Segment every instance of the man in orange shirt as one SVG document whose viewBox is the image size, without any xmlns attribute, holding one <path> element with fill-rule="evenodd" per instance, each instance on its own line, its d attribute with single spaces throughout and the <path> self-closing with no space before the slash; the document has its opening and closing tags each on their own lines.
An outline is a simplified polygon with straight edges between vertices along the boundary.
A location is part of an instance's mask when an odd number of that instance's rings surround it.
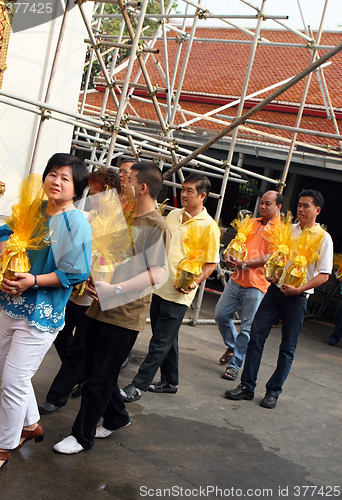
<svg viewBox="0 0 342 500">
<path fill-rule="evenodd" d="M 260 218 L 254 219 L 254 235 L 246 241 L 248 253 L 245 261 L 236 259 L 226 251 L 224 258 L 227 266 L 235 271 L 226 286 L 216 306 L 215 313 L 215 319 L 227 349 L 218 362 L 228 365 L 222 377 L 228 380 L 235 380 L 243 364 L 245 357 L 249 340 L 249 335 L 254 316 L 269 286 L 264 274 L 264 265 L 269 257 L 269 245 L 265 235 L 265 230 L 272 230 L 272 226 L 277 222 L 279 214 L 283 201 L 283 196 L 275 191 L 267 191 L 262 197 L 259 208 Z M 237 311 L 241 306 L 241 322 L 239 332 L 236 330 L 233 319 Z"/>
</svg>

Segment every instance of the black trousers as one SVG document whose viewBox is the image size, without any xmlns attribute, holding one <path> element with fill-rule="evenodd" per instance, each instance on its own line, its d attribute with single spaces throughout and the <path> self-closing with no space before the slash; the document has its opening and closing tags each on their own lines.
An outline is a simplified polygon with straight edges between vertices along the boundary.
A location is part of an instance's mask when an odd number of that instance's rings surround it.
<svg viewBox="0 0 342 500">
<path fill-rule="evenodd" d="M 152 382 L 155 375 L 159 368 L 161 372 L 161 381 L 173 385 L 178 385 L 178 333 L 187 309 L 187 305 L 179 304 L 166 300 L 153 293 L 150 311 L 152 337 L 150 341 L 148 354 L 141 365 L 137 374 L 132 381 L 133 385 L 143 391 L 147 391 L 149 386 Z"/>
<path fill-rule="evenodd" d="M 65 311 L 65 322 L 64 329 L 60 330 L 54 342 L 55 347 L 59 357 L 62 362 L 72 342 L 73 338 L 73 332 L 77 321 L 75 313 L 75 308 L 83 306 L 77 306 L 74 302 L 68 301 Z"/>
<path fill-rule="evenodd" d="M 75 304 L 71 301 L 68 301 L 65 315 L 66 319 L 65 328 L 60 332 L 61 334 L 64 330 L 71 331 L 71 338 L 63 357 L 61 366 L 47 394 L 46 400 L 51 403 L 58 406 L 64 406 L 67 402 L 71 391 L 76 384 L 84 381 L 85 377 L 84 370 L 84 329 L 85 313 L 89 307 Z M 72 333 L 75 327 L 75 334 Z"/>
<path fill-rule="evenodd" d="M 85 366 L 86 380 L 83 386 L 80 409 L 72 428 L 72 434 L 85 449 L 93 447 L 96 427 L 102 416 L 105 429 L 114 430 L 127 424 L 130 419 L 121 397 L 118 382 L 121 365 L 134 345 L 138 332 L 92 319 L 86 316 L 85 321 Z"/>
</svg>

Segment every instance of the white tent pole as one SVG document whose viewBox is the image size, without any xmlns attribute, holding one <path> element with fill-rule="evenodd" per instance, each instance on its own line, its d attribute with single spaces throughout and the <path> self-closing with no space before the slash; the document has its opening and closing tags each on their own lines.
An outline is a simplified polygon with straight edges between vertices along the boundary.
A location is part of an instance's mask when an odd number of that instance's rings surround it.
<svg viewBox="0 0 342 500">
<path fill-rule="evenodd" d="M 122 115 L 128 103 L 129 98 L 127 96 L 131 74 L 133 69 L 133 66 L 138 48 L 139 39 L 143 25 L 145 15 L 147 6 L 148 0 L 143 0 L 140 15 L 136 29 L 135 33 L 132 39 L 132 46 L 130 55 L 129 62 L 126 72 L 124 84 L 122 89 L 122 93 L 118 109 L 113 132 L 108 152 L 106 165 L 108 168 L 111 164 L 112 157 L 118 133 Z M 119 6 L 121 10 L 125 8 L 124 4 L 119 0 Z"/>
<path fill-rule="evenodd" d="M 170 122 L 173 124 L 178 105 L 184 79 L 186 70 L 190 55 L 192 45 L 194 38 L 195 33 L 198 19 L 196 15 L 192 25 L 184 60 L 179 78 L 177 89 L 174 99 L 172 112 L 170 118 Z"/>
<path fill-rule="evenodd" d="M 245 77 L 240 99 L 239 105 L 237 113 L 237 118 L 241 118 L 240 117 L 242 113 L 250 77 L 252 69 L 258 42 L 261 29 L 261 24 L 263 20 L 263 16 L 266 0 L 263 0 L 261 7 L 260 12 L 258 12 L 258 20 L 254 38 L 249 59 Z M 233 159 L 234 150 L 237 137 L 238 133 L 238 127 L 236 127 L 233 132 L 229 151 L 227 161 L 228 168 L 226 170 L 221 187 L 221 197 L 218 203 L 215 216 L 215 220 L 218 221 L 220 217 L 227 186 L 228 177 L 230 170 L 229 166 L 230 166 Z"/>
<path fill-rule="evenodd" d="M 48 83 L 44 100 L 45 104 L 49 102 L 51 95 L 51 90 L 54 82 L 56 70 L 59 62 L 61 47 L 63 43 L 64 36 L 67 18 L 69 13 L 69 6 L 72 0 L 67 0 L 66 3 L 61 25 L 58 38 L 55 52 L 51 70 Z M 38 127 L 36 135 L 29 169 L 29 173 L 32 173 L 34 171 L 36 160 L 37 154 L 40 144 L 43 125 L 45 120 L 42 114 Z"/>
<path fill-rule="evenodd" d="M 281 180 L 280 192 L 282 193 L 284 188 L 286 179 L 288 174 L 293 154 L 298 133 L 296 131 L 293 135 L 287 159 L 284 168 Z M 295 125 L 295 127 L 299 127 L 303 113 L 305 103 L 308 92 L 310 86 L 312 75 L 311 71 L 307 76 L 298 113 Z M 325 17 L 328 0 L 325 0 L 325 4 L 322 15 L 320 26 L 317 35 L 317 42 L 319 43 L 322 34 L 324 17 Z M 312 63 L 318 60 L 318 50 L 314 48 L 312 56 Z"/>
</svg>

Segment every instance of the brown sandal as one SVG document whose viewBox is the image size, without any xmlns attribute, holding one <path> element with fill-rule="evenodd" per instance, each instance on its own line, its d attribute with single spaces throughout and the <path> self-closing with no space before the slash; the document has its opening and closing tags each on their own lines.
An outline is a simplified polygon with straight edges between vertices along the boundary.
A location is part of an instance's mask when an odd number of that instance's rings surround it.
<svg viewBox="0 0 342 500">
<path fill-rule="evenodd" d="M 236 379 L 239 372 L 236 368 L 227 366 L 227 367 L 222 377 L 223 378 L 227 380 L 233 381 Z"/>
<path fill-rule="evenodd" d="M 219 360 L 219 364 L 222 365 L 226 365 L 232 359 L 234 352 L 234 350 L 229 347 L 228 347 L 224 354 L 223 354 Z"/>
<path fill-rule="evenodd" d="M 0 451 L 0 460 L 4 460 L 4 462 L 1 466 L 0 469 L 4 468 L 8 461 L 10 457 L 10 450 L 6 450 L 8 451 Z"/>
<path fill-rule="evenodd" d="M 35 442 L 40 442 L 44 440 L 44 431 L 40 424 L 38 424 L 36 428 L 33 430 L 27 430 L 23 429 L 21 434 L 21 438 L 23 438 L 23 440 L 15 449 L 15 450 L 19 450 L 26 442 L 34 438 Z"/>
</svg>

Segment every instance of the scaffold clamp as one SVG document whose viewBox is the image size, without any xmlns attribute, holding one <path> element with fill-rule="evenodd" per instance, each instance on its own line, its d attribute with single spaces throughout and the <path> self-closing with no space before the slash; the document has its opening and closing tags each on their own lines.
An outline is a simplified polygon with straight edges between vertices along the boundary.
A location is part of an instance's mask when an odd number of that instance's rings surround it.
<svg viewBox="0 0 342 500">
<path fill-rule="evenodd" d="M 40 106 L 39 110 L 40 108 L 41 118 L 43 120 L 47 120 L 51 118 L 51 111 L 45 108 L 41 108 Z"/>
<path fill-rule="evenodd" d="M 197 9 L 195 15 L 200 19 L 206 19 L 206 15 L 210 12 L 206 9 Z"/>
</svg>

